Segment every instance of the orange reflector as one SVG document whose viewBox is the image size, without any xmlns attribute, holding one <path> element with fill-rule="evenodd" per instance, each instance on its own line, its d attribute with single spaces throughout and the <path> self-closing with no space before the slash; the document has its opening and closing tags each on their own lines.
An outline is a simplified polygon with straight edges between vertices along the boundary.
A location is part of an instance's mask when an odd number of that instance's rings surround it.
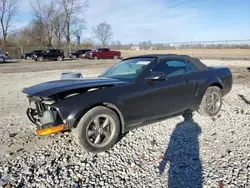
<svg viewBox="0 0 250 188">
<path fill-rule="evenodd" d="M 45 136 L 55 133 L 59 132 L 65 129 L 65 125 L 59 125 L 61 126 L 57 126 L 43 129 L 37 130 L 36 133 L 41 136 Z"/>
</svg>

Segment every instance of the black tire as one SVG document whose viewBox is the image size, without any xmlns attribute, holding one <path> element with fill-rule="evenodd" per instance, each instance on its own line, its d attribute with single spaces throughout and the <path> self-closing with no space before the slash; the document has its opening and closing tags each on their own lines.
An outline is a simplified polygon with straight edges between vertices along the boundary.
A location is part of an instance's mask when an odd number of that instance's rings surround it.
<svg viewBox="0 0 250 188">
<path fill-rule="evenodd" d="M 220 88 L 215 86 L 210 86 L 206 91 L 203 97 L 202 101 L 198 110 L 198 113 L 202 115 L 202 116 L 211 117 L 216 116 L 219 112 L 221 108 L 222 104 L 222 95 L 221 90 Z"/>
<path fill-rule="evenodd" d="M 97 56 L 94 56 L 93 58 L 94 60 L 98 60 Z"/>
<path fill-rule="evenodd" d="M 44 57 L 41 56 L 37 57 L 37 61 L 40 62 L 44 61 L 43 60 L 43 58 Z"/>
<path fill-rule="evenodd" d="M 120 123 L 119 118 L 116 113 L 112 110 L 108 108 L 101 106 L 97 106 L 88 111 L 81 119 L 78 124 L 77 127 L 72 130 L 74 136 L 77 143 L 89 152 L 96 153 L 102 152 L 107 150 L 111 148 L 117 141 L 119 137 L 120 133 Z M 108 130 L 104 130 L 105 128 L 101 128 L 104 129 L 102 130 L 103 134 L 102 135 L 99 129 L 98 126 L 94 129 L 90 126 L 95 126 L 97 125 L 93 122 L 98 118 L 99 123 L 100 127 L 104 126 L 106 118 L 102 123 L 100 120 L 103 116 L 107 117 L 111 123 L 105 127 L 109 129 Z M 97 139 L 98 135 L 103 136 L 101 143 L 94 143 Z M 94 131 L 97 133 L 95 133 L 91 136 L 88 135 L 90 131 Z M 104 132 L 107 132 L 111 134 L 107 136 L 105 136 Z"/>
</svg>

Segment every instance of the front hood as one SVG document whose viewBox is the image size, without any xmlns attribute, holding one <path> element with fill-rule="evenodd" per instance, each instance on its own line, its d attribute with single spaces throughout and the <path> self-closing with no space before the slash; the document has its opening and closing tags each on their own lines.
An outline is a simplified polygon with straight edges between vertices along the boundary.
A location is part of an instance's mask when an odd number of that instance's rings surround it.
<svg viewBox="0 0 250 188">
<path fill-rule="evenodd" d="M 30 96 L 47 97 L 60 93 L 76 89 L 86 88 L 103 86 L 114 85 L 123 84 L 127 82 L 125 82 L 120 80 L 107 78 L 102 78 L 96 77 L 98 78 L 77 79 L 59 80 L 41 83 L 37 85 L 36 85 L 26 88 L 23 89 L 23 93 L 25 93 Z"/>
</svg>

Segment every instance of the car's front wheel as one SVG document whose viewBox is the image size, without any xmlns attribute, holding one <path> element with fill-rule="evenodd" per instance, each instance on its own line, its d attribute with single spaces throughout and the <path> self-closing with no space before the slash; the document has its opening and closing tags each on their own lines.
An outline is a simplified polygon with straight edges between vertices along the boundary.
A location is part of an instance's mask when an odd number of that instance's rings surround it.
<svg viewBox="0 0 250 188">
<path fill-rule="evenodd" d="M 222 95 L 221 90 L 219 87 L 213 86 L 207 89 L 204 95 L 198 111 L 201 115 L 210 117 L 214 116 L 218 114 L 221 108 L 222 104 Z"/>
<path fill-rule="evenodd" d="M 119 137 L 120 133 L 120 123 L 119 118 L 116 113 L 112 110 L 108 108 L 101 106 L 97 106 L 99 107 L 95 107 L 90 110 L 82 117 L 77 126 L 77 128 L 73 129 L 73 133 L 75 137 L 77 143 L 90 152 L 96 153 L 105 151 L 112 147 L 117 141 Z"/>
</svg>

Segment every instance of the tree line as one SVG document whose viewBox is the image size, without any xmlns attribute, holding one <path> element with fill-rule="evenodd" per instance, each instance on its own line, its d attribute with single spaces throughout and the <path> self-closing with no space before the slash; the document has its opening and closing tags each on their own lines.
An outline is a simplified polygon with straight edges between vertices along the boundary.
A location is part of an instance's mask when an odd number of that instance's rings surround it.
<svg viewBox="0 0 250 188">
<path fill-rule="evenodd" d="M 17 30 L 13 30 L 16 23 L 19 11 L 18 3 L 22 3 L 22 0 L 0 0 L 0 5 L 1 45 L 3 50 L 7 46 L 14 46 L 19 48 L 20 46 L 29 47 L 36 47 L 47 48 L 56 46 L 60 47 L 62 46 L 67 47 L 70 53 L 72 46 L 78 46 L 93 47 L 93 41 L 84 39 L 80 38 L 84 35 L 84 31 L 87 27 L 87 21 L 84 16 L 88 10 L 89 6 L 89 0 L 51 0 L 47 1 L 41 0 L 29 0 L 31 11 L 33 18 L 27 26 Z M 138 44 L 122 44 L 121 41 L 112 42 L 110 43 L 113 34 L 111 25 L 105 22 L 102 22 L 92 28 L 92 32 L 95 38 L 99 40 L 101 45 L 97 47 L 104 47 L 106 46 L 111 48 L 128 50 L 132 49 L 149 50 L 182 49 L 192 48 L 193 49 L 210 48 L 214 49 L 223 48 L 239 48 L 250 49 L 250 44 L 234 44 L 218 43 L 212 44 L 202 43 L 194 44 L 196 43 L 172 44 L 154 44 L 150 41 L 145 41 Z"/>
<path fill-rule="evenodd" d="M 89 0 L 52 0 L 48 1 L 40 0 L 29 0 L 30 7 L 34 18 L 32 20 L 28 25 L 23 28 L 13 31 L 12 29 L 15 24 L 16 19 L 19 11 L 18 4 L 22 0 L 0 0 L 0 19 L 2 32 L 1 43 L 3 48 L 8 44 L 22 44 L 25 46 L 45 46 L 49 47 L 58 46 L 65 44 L 68 46 L 68 50 L 71 51 L 71 45 L 73 40 L 76 40 L 79 46 L 81 42 L 81 37 L 83 33 L 86 28 L 86 21 L 84 17 L 86 12 L 89 7 Z M 111 38 L 113 34 L 111 25 L 105 22 L 103 22 L 92 28 L 92 32 L 95 36 L 101 43 L 103 47 L 106 45 Z"/>
</svg>

